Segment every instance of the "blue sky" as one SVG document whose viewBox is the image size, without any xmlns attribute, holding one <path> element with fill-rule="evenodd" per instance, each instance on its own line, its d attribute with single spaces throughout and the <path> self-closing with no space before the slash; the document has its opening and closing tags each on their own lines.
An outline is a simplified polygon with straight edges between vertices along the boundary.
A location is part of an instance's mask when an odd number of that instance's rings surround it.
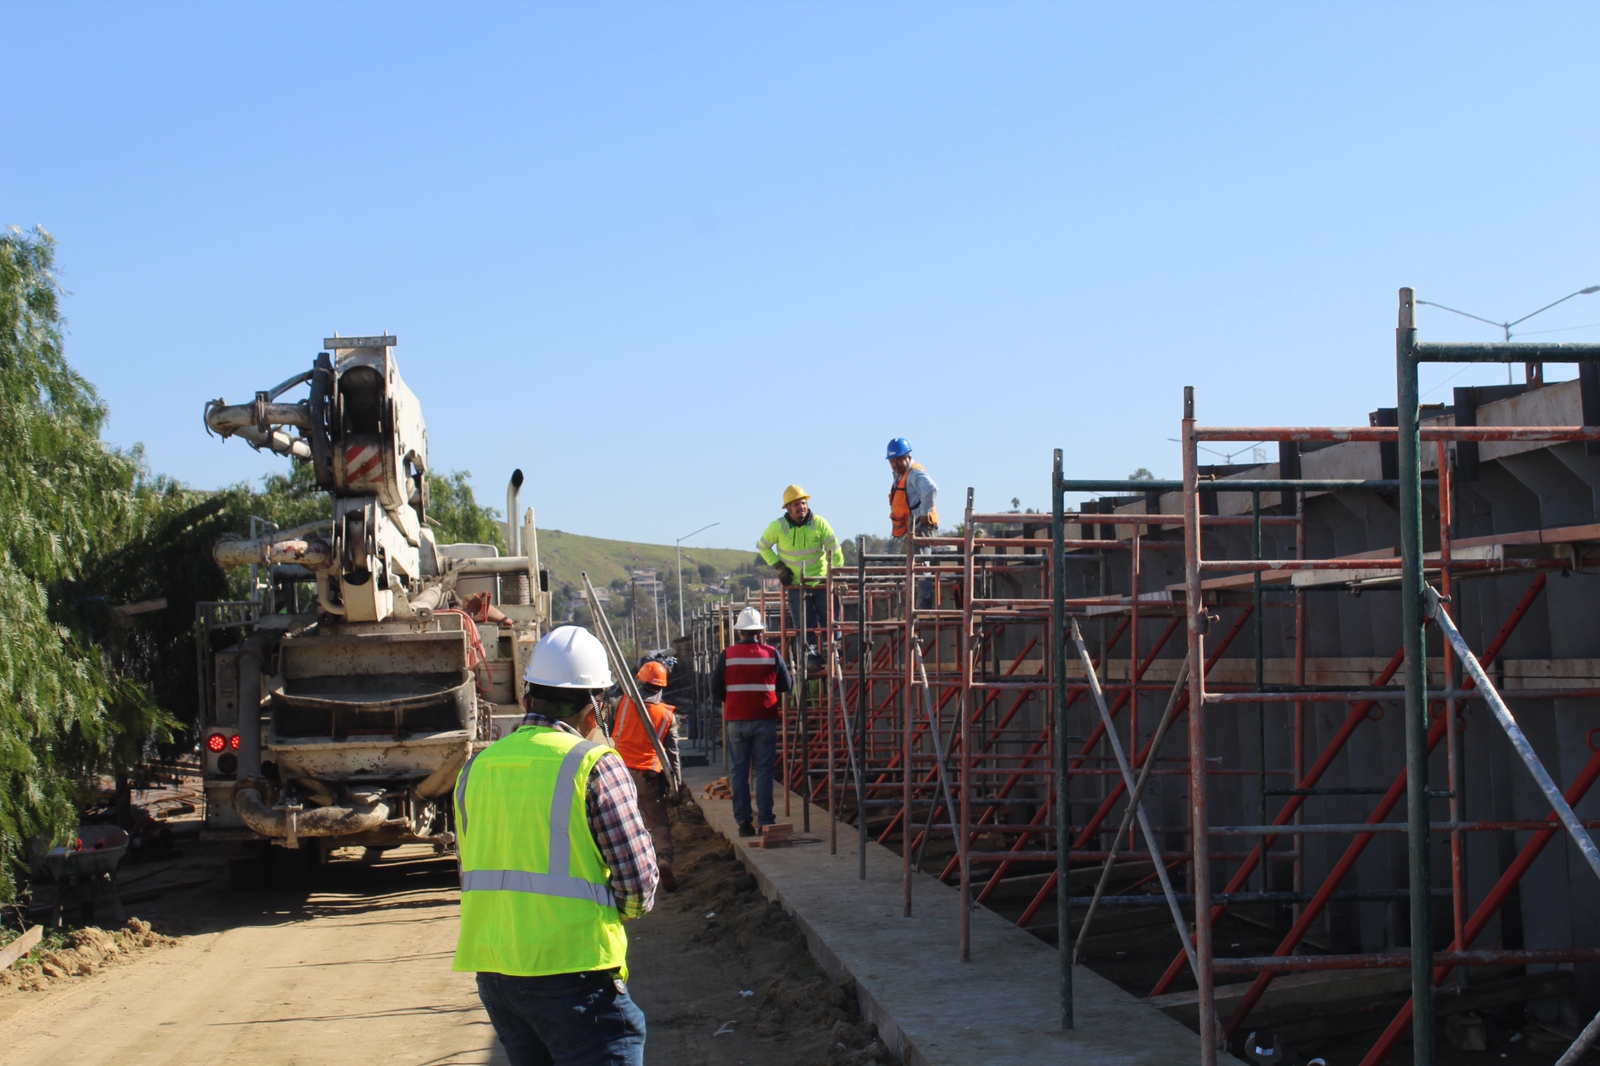
<svg viewBox="0 0 1600 1066">
<path fill-rule="evenodd" d="M 1492 318 L 1512 318 L 1600 279 L 1596 80 L 1600 9 L 1592 5 L 660 3 L 636 4 L 1 4 L 0 13 L 9 103 L 0 110 L 0 224 L 47 227 L 59 239 L 71 359 L 105 395 L 117 444 L 144 443 L 153 468 L 206 488 L 258 476 L 287 462 L 203 434 L 202 403 L 220 395 L 237 402 L 308 366 L 324 335 L 388 331 L 427 416 L 434 467 L 471 469 L 481 498 L 497 500 L 516 465 L 543 527 L 662 542 L 717 520 L 694 544 L 749 547 L 794 480 L 843 534 L 885 530 L 886 439 L 905 434 L 942 486 L 947 522 L 973 485 L 980 508 L 1047 504 L 1051 448 L 1064 447 L 1072 476 L 1121 477 L 1140 465 L 1175 477 L 1182 386 L 1197 385 L 1203 422 L 1349 424 L 1392 402 L 1396 288 Z M 1575 299 L 1527 324 L 1549 339 L 1600 340 L 1600 294 Z M 1424 338 L 1494 339 L 1495 330 L 1423 308 Z M 1428 368 L 1424 390 L 1498 380 L 1494 369 Z"/>
</svg>

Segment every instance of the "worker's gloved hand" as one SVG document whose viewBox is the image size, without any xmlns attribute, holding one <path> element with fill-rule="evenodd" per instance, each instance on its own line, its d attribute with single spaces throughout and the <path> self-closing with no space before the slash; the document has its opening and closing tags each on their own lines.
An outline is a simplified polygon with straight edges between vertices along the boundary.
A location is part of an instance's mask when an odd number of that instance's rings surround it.
<svg viewBox="0 0 1600 1066">
<path fill-rule="evenodd" d="M 780 584 L 786 587 L 792 585 L 794 581 L 794 574 L 791 568 L 787 564 L 780 562 L 773 567 L 777 572 L 779 576 Z"/>
<path fill-rule="evenodd" d="M 680 806 L 684 802 L 686 790 L 686 786 L 680 783 L 678 788 L 674 789 L 669 786 L 666 790 L 666 795 L 665 799 L 667 804 L 674 807 Z"/>
</svg>

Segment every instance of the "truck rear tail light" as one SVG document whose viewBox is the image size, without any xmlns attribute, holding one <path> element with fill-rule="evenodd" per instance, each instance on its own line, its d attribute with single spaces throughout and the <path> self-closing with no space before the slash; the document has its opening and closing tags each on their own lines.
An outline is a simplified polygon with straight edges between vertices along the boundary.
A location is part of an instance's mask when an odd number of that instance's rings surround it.
<svg viewBox="0 0 1600 1066">
<path fill-rule="evenodd" d="M 230 747 L 237 752 L 240 746 L 240 738 L 238 734 L 234 734 L 230 740 Z"/>
<path fill-rule="evenodd" d="M 227 740 L 222 733 L 212 733 L 207 739 L 206 743 L 208 750 L 214 753 L 219 753 L 223 751 L 227 745 Z M 236 742 L 237 738 L 235 738 L 235 746 L 237 746 Z"/>
</svg>

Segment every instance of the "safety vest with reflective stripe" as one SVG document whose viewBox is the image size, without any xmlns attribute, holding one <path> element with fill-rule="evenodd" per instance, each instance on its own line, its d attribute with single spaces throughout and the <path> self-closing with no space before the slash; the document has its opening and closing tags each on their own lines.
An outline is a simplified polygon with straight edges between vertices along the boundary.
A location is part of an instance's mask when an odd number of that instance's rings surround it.
<svg viewBox="0 0 1600 1066">
<path fill-rule="evenodd" d="M 635 710 L 632 698 L 624 694 L 619 702 L 612 738 L 614 747 L 630 770 L 662 772 L 663 767 L 641 719 Z M 666 703 L 647 703 L 651 720 L 659 737 L 664 737 L 673 728 L 675 707 Z"/>
<path fill-rule="evenodd" d="M 830 567 L 842 567 L 845 561 L 842 549 L 829 523 L 819 515 L 812 513 L 806 522 L 797 526 L 785 515 L 771 523 L 758 541 L 758 551 L 765 562 L 771 567 L 782 561 L 793 571 L 796 581 L 809 585 L 821 584 Z"/>
<path fill-rule="evenodd" d="M 889 496 L 891 512 L 892 534 L 896 538 L 905 536 L 911 530 L 912 509 L 909 503 L 906 485 L 911 470 L 925 470 L 920 463 L 913 462 L 904 474 L 900 475 L 892 487 Z M 935 527 L 939 525 L 938 510 L 934 507 L 928 512 L 927 519 Z"/>
<path fill-rule="evenodd" d="M 726 721 L 777 719 L 778 694 L 776 689 L 778 653 L 776 649 L 759 641 L 735 643 L 725 648 L 724 673 L 725 698 L 724 709 Z"/>
<path fill-rule="evenodd" d="M 462 875 L 461 924 L 453 970 L 531 976 L 620 969 L 625 980 L 627 940 L 609 883 L 610 872 L 591 833 L 586 812 L 587 782 L 597 762 L 612 749 L 554 728 L 525 725 L 471 758 L 460 773 L 455 794 L 456 827 Z"/>
</svg>

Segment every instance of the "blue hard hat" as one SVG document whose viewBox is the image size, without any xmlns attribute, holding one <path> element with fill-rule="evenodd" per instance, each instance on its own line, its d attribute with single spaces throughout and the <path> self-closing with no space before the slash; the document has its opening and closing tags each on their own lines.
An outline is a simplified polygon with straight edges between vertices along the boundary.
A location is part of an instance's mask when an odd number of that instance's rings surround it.
<svg viewBox="0 0 1600 1066">
<path fill-rule="evenodd" d="M 887 459 L 899 458 L 910 454 L 912 450 L 910 443 L 904 437 L 898 437 L 891 440 L 887 446 Z"/>
</svg>

